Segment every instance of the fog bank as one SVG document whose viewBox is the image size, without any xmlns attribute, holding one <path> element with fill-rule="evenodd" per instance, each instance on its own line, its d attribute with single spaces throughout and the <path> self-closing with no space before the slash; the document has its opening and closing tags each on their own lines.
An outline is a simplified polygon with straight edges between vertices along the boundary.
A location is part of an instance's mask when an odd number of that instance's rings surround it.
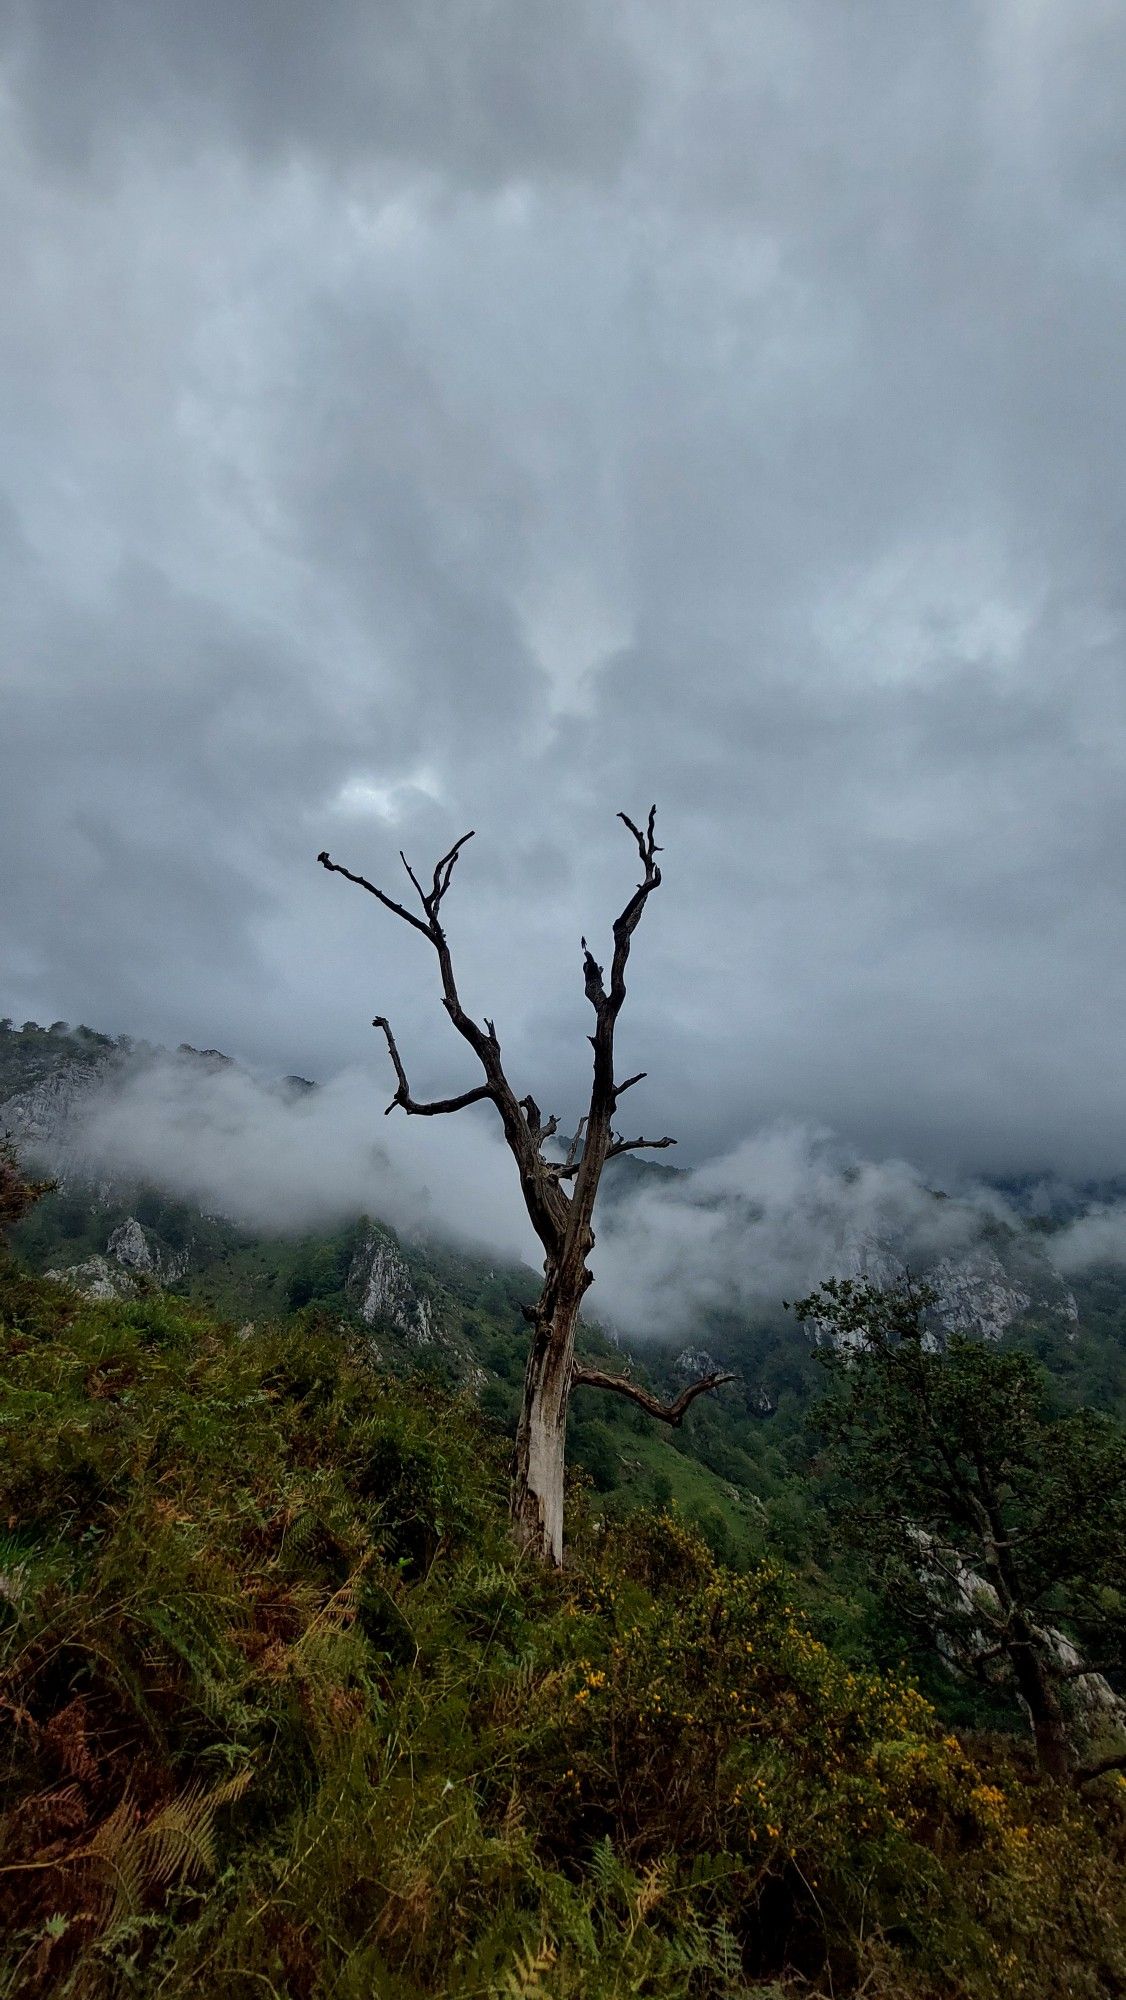
<svg viewBox="0 0 1126 2000">
<path fill-rule="evenodd" d="M 522 1207 L 513 1164 L 488 1106 L 432 1121 L 385 1114 L 388 1080 L 367 1070 L 346 1070 L 318 1088 L 262 1081 L 231 1064 L 180 1055 L 130 1064 L 79 1107 L 71 1148 L 87 1170 L 118 1180 L 146 1182 L 258 1230 L 284 1232 L 330 1227 L 363 1212 L 377 1216 L 410 1238 L 439 1238 L 538 1268 L 542 1255 Z M 790 1121 L 765 1127 L 710 1161 L 682 1172 L 641 1167 L 632 1158 L 608 1169 L 598 1221 L 590 1311 L 633 1337 L 670 1337 L 712 1313 L 754 1314 L 773 1310 L 834 1273 L 852 1273 L 887 1251 L 918 1269 L 973 1245 L 990 1223 L 1020 1227 L 1020 1218 L 995 1190 L 975 1183 L 944 1194 L 905 1159 L 865 1159 L 825 1128 Z M 1052 1259 L 1071 1272 L 1126 1253 L 1126 1209 L 1087 1215 L 1050 1239 Z"/>
</svg>

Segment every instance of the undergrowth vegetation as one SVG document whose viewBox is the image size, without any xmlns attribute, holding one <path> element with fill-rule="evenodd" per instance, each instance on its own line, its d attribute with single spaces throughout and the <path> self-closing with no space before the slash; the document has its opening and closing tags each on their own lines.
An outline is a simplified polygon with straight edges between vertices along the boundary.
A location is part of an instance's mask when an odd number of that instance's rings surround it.
<svg viewBox="0 0 1126 2000">
<path fill-rule="evenodd" d="M 776 1564 L 730 1574 L 673 1512 L 596 1527 L 574 1495 L 570 1566 L 558 1577 L 516 1557 L 506 1530 L 504 1439 L 448 1389 L 383 1380 L 315 1310 L 246 1338 L 166 1297 L 93 1305 L 6 1266 L 0 1274 L 0 1934 L 0 1995 L 293 1997 L 297 2000 L 413 2000 L 435 1995 L 591 2000 L 798 1994 L 1085 2000 L 1125 1991 L 1122 1786 L 1110 1780 L 1085 1799 L 1034 1780 L 1019 1746 L 948 1735 L 908 1684 L 857 1670 L 811 1635 Z"/>
</svg>

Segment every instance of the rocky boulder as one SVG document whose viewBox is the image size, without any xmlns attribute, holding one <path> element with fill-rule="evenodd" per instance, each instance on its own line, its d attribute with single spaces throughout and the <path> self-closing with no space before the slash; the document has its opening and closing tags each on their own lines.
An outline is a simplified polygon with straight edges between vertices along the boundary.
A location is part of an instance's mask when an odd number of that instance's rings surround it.
<svg viewBox="0 0 1126 2000">
<path fill-rule="evenodd" d="M 106 1255 L 130 1274 L 149 1278 L 161 1286 L 172 1283 L 183 1277 L 188 1269 L 189 1255 L 186 1250 L 172 1250 L 135 1218 L 130 1217 L 112 1232 L 106 1245 Z"/>
</svg>

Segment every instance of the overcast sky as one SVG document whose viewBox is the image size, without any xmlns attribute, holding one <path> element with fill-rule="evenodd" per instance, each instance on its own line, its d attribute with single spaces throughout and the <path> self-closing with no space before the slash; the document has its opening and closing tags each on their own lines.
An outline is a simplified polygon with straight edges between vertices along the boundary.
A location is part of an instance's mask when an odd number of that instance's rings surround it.
<svg viewBox="0 0 1126 2000">
<path fill-rule="evenodd" d="M 946 1166 L 1099 1170 L 1126 1165 L 1126 664 L 1123 653 L 1126 462 L 1126 12 L 1116 0 L 708 0 L 319 0 L 9 0 L 0 12 L 0 667 L 1 1011 L 222 1047 L 252 1063 L 316 1076 L 381 1058 L 369 1017 L 391 1014 L 418 1094 L 476 1080 L 439 1007 L 426 944 L 314 861 L 319 848 L 395 887 L 400 845 L 422 866 L 473 825 L 447 913 L 467 1004 L 495 1017 L 517 1084 L 572 1119 L 588 1055 L 578 936 L 600 940 L 637 875 L 616 811 L 659 805 L 667 877 L 637 936 L 623 1043 L 639 1128 L 676 1131 L 698 1157 L 781 1115 L 822 1121 L 858 1145 Z"/>
</svg>

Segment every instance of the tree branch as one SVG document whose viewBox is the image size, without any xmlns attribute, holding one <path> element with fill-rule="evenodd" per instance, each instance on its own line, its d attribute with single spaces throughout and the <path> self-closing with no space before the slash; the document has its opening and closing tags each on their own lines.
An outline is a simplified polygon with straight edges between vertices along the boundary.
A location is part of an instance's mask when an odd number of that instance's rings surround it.
<svg viewBox="0 0 1126 2000">
<path fill-rule="evenodd" d="M 587 1122 L 587 1117 L 584 1113 L 579 1120 L 574 1133 L 570 1141 L 566 1158 L 566 1167 L 571 1168 L 579 1157 L 584 1132 Z"/>
<path fill-rule="evenodd" d="M 317 858 L 321 865 L 370 892 L 386 908 L 423 934 L 434 947 L 439 961 L 444 1005 L 455 1027 L 479 1057 L 503 1116 L 515 1116 L 516 1106 L 499 1064 L 499 1047 L 492 1022 L 485 1022 L 487 1033 L 465 1013 L 458 994 L 448 943 L 438 915 L 461 849 L 474 835 L 472 830 L 459 838 L 434 867 L 431 891 L 424 891 L 418 878 L 401 850 L 400 857 L 425 911 L 425 922 L 361 875 L 333 862 L 325 850 Z M 501 1104 L 506 1091 L 512 1103 Z"/>
<path fill-rule="evenodd" d="M 584 957 L 584 986 L 587 997 L 597 1014 L 606 1004 L 606 996 L 603 983 L 603 968 L 595 961 L 586 940 L 583 936 L 580 941 Z"/>
<path fill-rule="evenodd" d="M 524 1111 L 529 1132 L 540 1147 L 557 1132 L 559 1121 L 557 1116 L 552 1114 L 545 1124 L 541 1124 L 541 1113 L 536 1101 L 529 1094 L 519 1100 L 520 1108 Z"/>
<path fill-rule="evenodd" d="M 625 973 L 632 937 L 650 895 L 661 883 L 661 872 L 656 857 L 660 851 L 655 840 L 656 807 L 651 807 L 644 831 L 623 812 L 618 815 L 636 842 L 642 866 L 642 879 L 613 925 L 614 946 L 608 990 L 601 969 L 583 939 L 585 991 L 595 1012 L 595 1030 L 591 1038 L 593 1053 L 593 1074 L 583 1157 L 578 1167 L 568 1229 L 569 1238 L 586 1256 L 593 1242 L 592 1219 L 599 1180 L 612 1143 L 611 1119 L 618 1095 L 614 1081 L 614 1030 L 625 999 Z M 569 1160 L 561 1178 L 569 1178 L 573 1162 Z"/>
<path fill-rule="evenodd" d="M 1075 1774 L 1075 1784 L 1081 1785 L 1114 1771 L 1126 1768 L 1126 1748 L 1100 1760 L 1094 1764 L 1077 1770 Z"/>
<path fill-rule="evenodd" d="M 403 850 L 399 851 L 402 863 L 416 891 L 428 921 L 425 927 L 432 932 L 437 924 L 440 905 L 449 887 L 454 867 L 462 848 L 476 834 L 471 830 L 457 840 L 434 867 L 431 891 L 425 891 Z M 388 901 L 379 890 L 372 890 L 381 900 Z M 323 865 L 334 866 L 322 856 Z M 405 914 L 398 906 L 394 906 L 400 914 Z M 346 869 L 336 871 L 347 874 Z"/>
<path fill-rule="evenodd" d="M 371 1025 L 383 1031 L 398 1081 L 397 1092 L 384 1112 L 386 1116 L 399 1105 L 412 1115 L 433 1116 L 455 1112 L 477 1102 L 493 1098 L 492 1086 L 486 1083 L 452 1098 L 424 1103 L 413 1100 L 405 1072 L 389 1021 L 384 1017 L 375 1017 Z"/>
<path fill-rule="evenodd" d="M 361 875 L 354 873 L 345 867 L 332 861 L 327 851 L 322 851 L 316 859 L 328 872 L 336 872 L 373 895 L 386 908 L 425 935 L 430 936 L 430 926 Z"/>
<path fill-rule="evenodd" d="M 615 1102 L 628 1090 L 647 1077 L 647 1072 L 639 1072 L 630 1076 L 620 1083 L 615 1083 L 613 1093 Z"/>
<path fill-rule="evenodd" d="M 426 908 L 426 893 L 423 888 L 411 865 L 408 861 L 403 850 L 399 850 L 400 858 L 411 882 L 417 893 L 421 904 Z"/>
<path fill-rule="evenodd" d="M 608 1149 L 606 1157 L 612 1159 L 626 1153 L 641 1149 L 665 1149 L 677 1143 L 676 1139 L 666 1136 L 659 1139 L 650 1140 L 643 1137 L 630 1140 L 615 1139 Z"/>
<path fill-rule="evenodd" d="M 393 1103 L 416 1115 L 441 1115 L 487 1099 L 494 1103 L 503 1125 L 506 1140 L 516 1162 L 528 1215 L 550 1259 L 558 1255 L 568 1233 L 572 1201 L 540 1153 L 540 1139 L 533 1134 L 504 1070 L 495 1025 L 487 1019 L 483 1027 L 464 1010 L 457 986 L 449 944 L 440 920 L 440 911 L 462 848 L 474 837 L 472 830 L 459 838 L 434 866 L 431 887 L 427 891 L 403 853 L 400 857 L 425 913 L 422 919 L 362 876 L 333 862 L 326 851 L 317 856 L 321 865 L 368 891 L 387 909 L 425 936 L 435 950 L 439 967 L 443 1004 L 454 1028 L 472 1048 L 484 1072 L 485 1082 L 474 1090 L 430 1104 L 414 1102 L 389 1027 L 381 1017 L 375 1023 L 384 1029 L 399 1085 Z"/>
<path fill-rule="evenodd" d="M 450 850 L 435 866 L 430 896 L 424 899 L 424 904 L 432 921 L 436 921 L 439 906 L 449 888 L 452 874 L 462 848 L 474 836 L 474 830 L 470 830 L 456 841 Z"/>
<path fill-rule="evenodd" d="M 973 1672 L 984 1679 L 983 1669 L 999 1659 L 1008 1657 L 1008 1647 L 1003 1643 L 999 1643 L 981 1651 L 972 1652 L 971 1664 Z"/>
<path fill-rule="evenodd" d="M 685 1388 L 673 1402 L 666 1404 L 631 1380 L 576 1363 L 572 1368 L 571 1386 L 591 1386 L 619 1394 L 636 1403 L 651 1416 L 675 1427 L 680 1424 L 687 1410 L 696 1397 L 737 1379 L 733 1373 L 716 1373 L 699 1379 Z"/>
<path fill-rule="evenodd" d="M 617 815 L 635 838 L 643 868 L 643 879 L 613 927 L 615 946 L 611 977 L 610 999 L 616 1016 L 625 997 L 624 973 L 632 936 L 649 896 L 661 883 L 661 871 L 655 857 L 661 850 L 655 842 L 656 805 L 650 808 L 646 831 L 642 832 L 623 811 Z"/>
<path fill-rule="evenodd" d="M 1067 1682 L 1089 1678 L 1105 1678 L 1108 1672 L 1114 1672 L 1114 1662 L 1093 1663 L 1088 1661 L 1080 1661 L 1073 1665 L 1063 1668 L 1052 1668 L 1053 1678 L 1059 1681 Z"/>
</svg>

